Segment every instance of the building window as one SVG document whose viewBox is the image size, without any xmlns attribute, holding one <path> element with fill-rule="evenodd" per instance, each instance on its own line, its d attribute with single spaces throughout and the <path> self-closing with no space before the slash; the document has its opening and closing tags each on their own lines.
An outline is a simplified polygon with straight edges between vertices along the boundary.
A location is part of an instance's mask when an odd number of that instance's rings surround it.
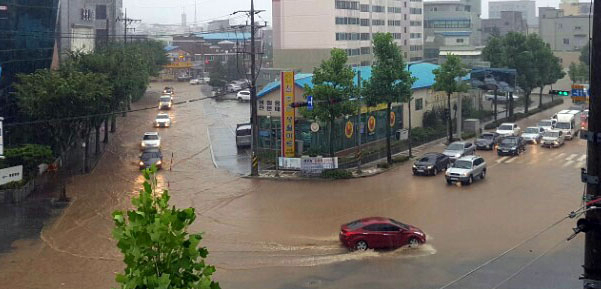
<svg viewBox="0 0 601 289">
<path fill-rule="evenodd" d="M 370 53 L 370 49 L 371 51 L 370 47 L 361 47 L 360 50 L 361 55 L 371 54 Z"/>
<path fill-rule="evenodd" d="M 471 22 L 468 18 L 464 20 L 425 20 L 424 23 L 424 28 L 470 28 L 471 26 Z"/>
<path fill-rule="evenodd" d="M 568 38 L 564 38 L 563 40 L 563 44 L 569 45 L 569 39 Z"/>
<path fill-rule="evenodd" d="M 369 12 L 370 8 L 369 10 L 369 5 L 367 4 L 361 4 L 360 7 L 360 11 L 363 12 Z"/>
<path fill-rule="evenodd" d="M 356 40 L 359 40 L 360 36 L 360 33 L 336 33 L 336 41 Z"/>
<path fill-rule="evenodd" d="M 280 109 L 280 101 L 276 100 L 274 103 L 274 111 L 278 111 L 279 113 Z"/>
<path fill-rule="evenodd" d="M 581 26 L 575 26 L 575 30 L 581 30 Z"/>
<path fill-rule="evenodd" d="M 417 39 L 421 38 L 421 33 L 410 33 L 410 38 L 413 39 Z"/>
<path fill-rule="evenodd" d="M 400 39 L 402 38 L 402 34 L 400 33 L 392 33 L 393 39 Z"/>
<path fill-rule="evenodd" d="M 372 8 L 372 12 L 381 13 L 385 12 L 385 7 L 383 6 L 377 5 L 373 5 Z"/>
<path fill-rule="evenodd" d="M 90 21 L 94 20 L 93 15 L 93 13 L 91 9 L 81 9 L 81 20 L 86 21 Z"/>
<path fill-rule="evenodd" d="M 406 22 L 407 19 L 407 14 L 403 14 L 403 17 Z"/>
<path fill-rule="evenodd" d="M 407 2 L 405 0 L 404 4 L 404 8 L 407 8 Z"/>
<path fill-rule="evenodd" d="M 402 13 L 401 8 L 402 7 L 388 7 L 388 13 Z"/>
<path fill-rule="evenodd" d="M 372 25 L 375 26 L 381 26 L 385 25 L 385 20 L 375 19 L 372 20 Z"/>
<path fill-rule="evenodd" d="M 368 33 L 360 33 L 360 40 L 370 40 L 370 34 Z"/>
<path fill-rule="evenodd" d="M 272 102 L 271 100 L 267 100 L 266 110 L 268 111 L 272 111 Z"/>
<path fill-rule="evenodd" d="M 360 25 L 363 26 L 369 26 L 369 19 L 360 19 Z"/>
<path fill-rule="evenodd" d="M 96 15 L 96 19 L 101 20 L 106 20 L 107 18 L 107 9 L 106 5 L 96 5 L 96 9 L 95 13 Z"/>
<path fill-rule="evenodd" d="M 406 26 L 402 28 L 404 28 L 404 33 L 407 33 L 407 27 Z"/>
<path fill-rule="evenodd" d="M 360 49 L 358 48 L 356 49 L 347 49 L 345 50 L 348 56 L 356 56 L 360 54 Z"/>
<path fill-rule="evenodd" d="M 410 21 L 410 26 L 422 26 L 422 21 Z"/>
<path fill-rule="evenodd" d="M 259 108 L 257 109 L 261 110 L 264 110 L 264 100 L 260 100 L 259 103 Z"/>
<path fill-rule="evenodd" d="M 359 18 L 351 17 L 336 17 L 335 19 L 335 23 L 338 25 L 358 25 L 359 23 Z"/>
<path fill-rule="evenodd" d="M 464 39 L 462 38 L 457 38 L 456 41 L 456 43 L 464 43 Z"/>
<path fill-rule="evenodd" d="M 364 66 L 370 66 L 371 64 L 371 62 L 369 61 L 361 61 L 361 64 L 359 65 Z"/>
<path fill-rule="evenodd" d="M 401 21 L 399 20 L 388 20 L 388 26 L 401 26 Z"/>
<path fill-rule="evenodd" d="M 357 1 L 335 1 L 335 5 L 336 9 L 340 9 L 357 10 L 358 8 L 359 2 Z"/>
<path fill-rule="evenodd" d="M 420 99 L 415 99 L 415 110 L 418 111 L 422 110 L 423 108 L 423 98 L 418 98 Z"/>
</svg>

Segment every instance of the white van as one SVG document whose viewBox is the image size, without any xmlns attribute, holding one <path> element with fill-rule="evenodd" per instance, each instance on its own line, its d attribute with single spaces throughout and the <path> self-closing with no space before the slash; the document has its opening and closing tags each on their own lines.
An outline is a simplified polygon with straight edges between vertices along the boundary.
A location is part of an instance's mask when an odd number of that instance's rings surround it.
<svg viewBox="0 0 601 289">
<path fill-rule="evenodd" d="M 252 127 L 250 123 L 247 123 L 243 124 L 237 124 L 236 131 L 236 144 L 237 148 L 246 147 L 250 147 L 252 142 Z"/>
<path fill-rule="evenodd" d="M 576 136 L 577 136 L 579 131 L 581 127 L 581 112 L 578 110 L 562 110 L 552 117 L 557 120 L 555 127 L 556 130 L 561 130 L 565 136 L 566 139 L 572 140 Z"/>
</svg>

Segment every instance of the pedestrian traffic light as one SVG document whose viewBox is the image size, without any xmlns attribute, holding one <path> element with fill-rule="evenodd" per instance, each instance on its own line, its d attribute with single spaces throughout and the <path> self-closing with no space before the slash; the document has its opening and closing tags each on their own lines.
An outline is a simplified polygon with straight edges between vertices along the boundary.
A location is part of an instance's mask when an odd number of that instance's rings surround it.
<svg viewBox="0 0 601 289">
<path fill-rule="evenodd" d="M 552 95 L 565 96 L 569 96 L 570 92 L 569 91 L 561 90 L 549 90 L 549 94 Z"/>
</svg>

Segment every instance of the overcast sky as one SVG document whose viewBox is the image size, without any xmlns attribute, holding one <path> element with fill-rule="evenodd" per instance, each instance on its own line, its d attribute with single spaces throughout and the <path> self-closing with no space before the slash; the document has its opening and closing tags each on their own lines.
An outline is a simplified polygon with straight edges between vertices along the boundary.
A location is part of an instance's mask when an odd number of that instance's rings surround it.
<svg viewBox="0 0 601 289">
<path fill-rule="evenodd" d="M 196 2 L 196 15 L 198 23 L 202 24 L 214 19 L 226 19 L 227 15 L 237 10 L 246 10 L 250 9 L 250 0 L 123 0 L 125 9 L 127 8 L 128 17 L 132 18 L 141 19 L 145 23 L 181 24 L 181 15 L 184 10 L 187 15 L 187 22 L 190 23 L 194 22 L 194 7 Z M 255 8 L 266 10 L 260 16 L 271 24 L 271 0 L 255 0 Z M 547 6 L 558 7 L 560 0 L 537 0 L 536 3 L 537 8 Z M 483 10 L 482 17 L 487 19 L 488 13 L 488 0 L 483 0 Z M 244 22 L 240 14 L 234 21 Z M 333 1 L 331 0 L 321 0 L 324 1 Z"/>
</svg>

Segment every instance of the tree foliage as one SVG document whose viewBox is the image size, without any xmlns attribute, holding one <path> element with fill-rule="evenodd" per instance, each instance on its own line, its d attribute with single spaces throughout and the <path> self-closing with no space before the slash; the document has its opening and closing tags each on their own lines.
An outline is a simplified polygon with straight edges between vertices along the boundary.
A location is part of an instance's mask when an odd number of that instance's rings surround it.
<svg viewBox="0 0 601 289">
<path fill-rule="evenodd" d="M 353 114 L 357 111 L 355 105 L 350 101 L 350 97 L 356 93 L 354 82 L 355 73 L 347 64 L 348 57 L 345 51 L 337 48 L 331 50 L 329 59 L 322 61 L 321 66 L 314 68 L 314 74 L 312 79 L 313 87 L 305 85 L 305 96 L 312 95 L 315 103 L 313 111 L 309 112 L 309 116 L 324 121 L 328 121 L 330 126 L 329 135 L 329 152 L 332 157 L 334 154 L 332 130 L 336 119 L 345 115 Z"/>
<path fill-rule="evenodd" d="M 448 55 L 446 61 L 438 68 L 433 71 L 435 78 L 435 82 L 432 88 L 437 91 L 444 91 L 447 96 L 447 115 L 448 137 L 449 144 L 453 139 L 450 98 L 453 93 L 466 92 L 469 86 L 461 80 L 468 72 L 460 57 L 455 55 Z"/>
<path fill-rule="evenodd" d="M 387 103 L 387 124 L 390 124 L 391 110 L 391 106 L 393 102 L 406 102 L 410 101 L 412 93 L 411 87 L 414 81 L 409 72 L 406 68 L 406 64 L 399 48 L 394 41 L 391 33 L 375 33 L 373 41 L 373 49 L 375 57 L 375 63 L 372 67 L 372 74 L 370 79 L 364 82 L 363 94 L 365 97 L 368 105 L 374 105 L 382 103 Z M 390 144 L 391 136 L 390 125 L 386 125 L 387 133 L 387 162 L 392 165 L 391 145 Z"/>
<path fill-rule="evenodd" d="M 587 42 L 587 44 L 581 48 L 580 54 L 579 58 L 580 62 L 584 63 L 587 66 L 591 65 L 590 64 L 590 42 Z"/>
<path fill-rule="evenodd" d="M 529 98 L 532 90 L 538 87 L 542 89 L 546 85 L 552 84 L 564 76 L 558 58 L 554 56 L 550 48 L 538 35 L 534 34 L 525 35 L 515 32 L 511 32 L 504 36 L 491 40 L 483 50 L 483 56 L 485 61 L 490 61 L 492 67 L 503 68 L 501 67 L 513 68 L 517 70 L 517 84 L 525 93 L 524 98 L 526 103 L 530 102 Z M 528 106 L 525 106 L 525 112 L 528 112 Z"/>
<path fill-rule="evenodd" d="M 224 66 L 223 65 L 220 61 L 216 61 L 216 62 L 212 64 L 210 71 L 210 79 L 208 84 L 213 87 L 216 88 L 224 88 L 228 82 L 227 77 L 227 72 Z"/>
<path fill-rule="evenodd" d="M 35 176 L 38 171 L 38 165 L 45 163 L 47 164 L 53 161 L 53 152 L 49 146 L 33 144 L 26 144 L 21 146 L 12 148 L 6 149 L 4 155 L 5 159 L 0 159 L 0 168 L 21 165 L 23 165 L 23 171 L 26 179 Z"/>
<path fill-rule="evenodd" d="M 200 247 L 201 233 L 191 234 L 187 232 L 188 228 L 195 220 L 196 216 L 194 208 L 177 209 L 173 206 L 169 207 L 169 194 L 167 190 L 159 192 L 157 188 L 156 167 L 144 171 L 144 188 L 139 192 L 139 196 L 132 199 L 133 209 L 126 212 L 116 211 L 112 214 L 115 225 L 112 236 L 119 241 L 117 245 L 123 254 L 126 267 L 123 274 L 117 274 L 116 279 L 121 285 L 121 289 L 152 288 L 170 289 L 189 288 L 216 289 L 220 288 L 219 284 L 212 280 L 212 275 L 215 271 L 215 267 L 205 264 L 204 260 L 208 254 L 208 250 L 204 247 Z"/>
</svg>

